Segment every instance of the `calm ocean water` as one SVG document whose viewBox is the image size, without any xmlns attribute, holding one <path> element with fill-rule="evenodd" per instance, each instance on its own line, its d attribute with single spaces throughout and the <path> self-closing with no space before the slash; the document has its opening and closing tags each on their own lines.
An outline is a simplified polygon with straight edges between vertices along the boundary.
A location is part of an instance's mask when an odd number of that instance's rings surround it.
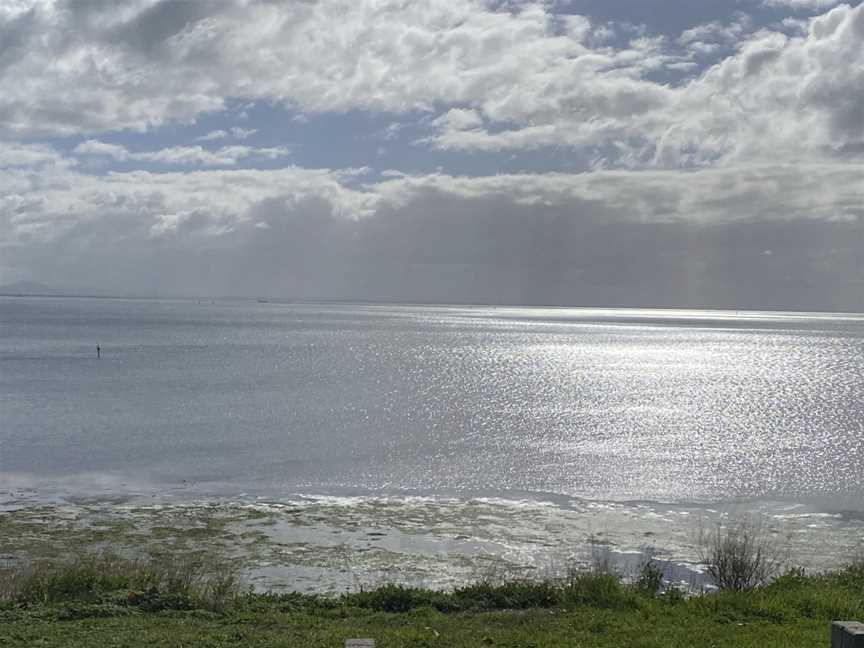
<svg viewBox="0 0 864 648">
<path fill-rule="evenodd" d="M 409 496 L 572 502 L 643 503 L 709 507 L 731 502 L 770 502 L 843 517 L 864 507 L 864 317 L 779 314 L 257 303 L 246 301 L 159 301 L 108 299 L 0 298 L 0 487 L 11 497 L 95 497 L 126 493 L 194 498 L 285 500 L 297 494 L 352 497 Z"/>
<path fill-rule="evenodd" d="M 188 483 L 202 492 L 347 492 L 409 491 L 421 494 L 535 492 L 594 498 L 688 501 L 754 497 L 863 499 L 864 479 L 864 319 L 609 311 L 270 304 L 227 302 L 6 298 L 0 301 L 0 463 L 3 473 L 47 481 L 63 477 L 105 476 L 164 489 Z"/>
</svg>

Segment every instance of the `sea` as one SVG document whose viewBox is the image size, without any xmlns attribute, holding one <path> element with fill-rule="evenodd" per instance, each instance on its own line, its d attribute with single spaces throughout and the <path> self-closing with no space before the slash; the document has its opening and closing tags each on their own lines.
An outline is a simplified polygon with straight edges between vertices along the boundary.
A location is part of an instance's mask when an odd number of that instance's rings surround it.
<svg viewBox="0 0 864 648">
<path fill-rule="evenodd" d="M 864 548 L 864 316 L 855 314 L 314 303 L 218 299 L 165 300 L 97 298 L 0 297 L 0 516 L 44 530 L 42 540 L 63 544 L 58 527 L 78 536 L 124 519 L 145 540 L 170 523 L 191 528 L 222 519 L 220 546 L 244 560 L 246 577 L 257 587 L 331 592 L 382 579 L 444 587 L 476 578 L 486 570 L 542 574 L 575 560 L 596 560 L 598 550 L 626 570 L 650 555 L 666 564 L 671 578 L 699 582 L 699 546 L 707 528 L 754 519 L 781 545 L 790 563 L 825 570 L 861 555 Z M 23 535 L 0 546 L 10 560 L 33 553 Z"/>
</svg>

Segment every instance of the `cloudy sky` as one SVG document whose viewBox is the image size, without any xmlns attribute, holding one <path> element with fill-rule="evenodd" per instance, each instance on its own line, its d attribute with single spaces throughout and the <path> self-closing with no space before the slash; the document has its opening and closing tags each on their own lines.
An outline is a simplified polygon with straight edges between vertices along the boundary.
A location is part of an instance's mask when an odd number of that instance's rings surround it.
<svg viewBox="0 0 864 648">
<path fill-rule="evenodd" d="M 199 0 L 71 1 L 0 0 L 0 283 L 26 280 L 126 294 L 267 296 L 484 303 L 864 310 L 864 4 L 831 0 L 433 0 Z"/>
</svg>

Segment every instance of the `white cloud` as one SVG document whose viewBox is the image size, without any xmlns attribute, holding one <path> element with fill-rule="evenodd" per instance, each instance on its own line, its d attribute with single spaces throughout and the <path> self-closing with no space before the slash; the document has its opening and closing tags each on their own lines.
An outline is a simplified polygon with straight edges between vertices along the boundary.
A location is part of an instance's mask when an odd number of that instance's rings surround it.
<svg viewBox="0 0 864 648">
<path fill-rule="evenodd" d="M 196 138 L 197 141 L 214 141 L 224 139 L 228 137 L 227 131 L 223 130 L 215 130 L 211 131 L 204 135 Z"/>
<path fill-rule="evenodd" d="M 92 139 L 88 139 L 80 143 L 73 149 L 73 153 L 80 155 L 87 155 L 106 156 L 114 159 L 120 161 L 128 159 L 130 155 L 129 151 L 123 146 L 104 142 Z"/>
<path fill-rule="evenodd" d="M 597 71 L 616 68 L 629 75 L 658 64 L 656 57 L 627 57 L 610 50 L 593 51 L 583 43 L 589 32 L 587 20 L 578 16 L 554 18 L 541 4 L 527 4 L 516 10 L 493 11 L 481 0 L 444 0 L 435 3 L 328 1 L 317 3 L 190 3 L 146 2 L 139 10 L 74 3 L 62 11 L 49 4 L 36 3 L 31 12 L 5 18 L 5 30 L 14 31 L 24 43 L 39 42 L 40 47 L 22 46 L 18 55 L 0 65 L 0 82 L 6 90 L 0 98 L 0 115 L 5 128 L 19 132 L 81 132 L 123 128 L 141 129 L 170 120 L 190 120 L 200 113 L 223 108 L 226 97 L 262 98 L 285 102 L 307 112 L 359 109 L 396 112 L 431 109 L 440 102 L 465 105 L 482 101 L 493 118 L 522 110 L 519 105 L 539 89 L 541 95 L 584 84 Z M 55 99 L 62 92 L 64 100 L 59 107 Z"/>
<path fill-rule="evenodd" d="M 784 159 L 818 161 L 842 156 L 855 158 L 864 138 L 864 34 L 864 5 L 854 8 L 843 6 L 810 21 L 806 33 L 794 37 L 763 29 L 736 43 L 737 34 L 746 32 L 744 21 L 728 25 L 712 23 L 686 31 L 680 41 L 691 49 L 715 47 L 706 40 L 735 44 L 736 52 L 703 72 L 700 76 L 677 87 L 664 86 L 620 73 L 601 75 L 591 71 L 592 83 L 555 86 L 556 93 L 527 92 L 527 100 L 509 103 L 506 111 L 495 101 L 480 102 L 478 110 L 494 127 L 464 132 L 440 122 L 438 135 L 428 140 L 438 147 L 453 150 L 518 150 L 547 146 L 606 147 L 604 165 L 642 167 L 687 167 Z M 680 61 L 667 67 L 681 67 Z"/>
<path fill-rule="evenodd" d="M 211 131 L 204 135 L 196 138 L 197 141 L 212 141 L 223 140 L 232 137 L 238 139 L 245 139 L 258 132 L 258 129 L 246 129 L 238 127 L 231 127 L 229 131 L 223 130 L 217 130 Z"/>
<path fill-rule="evenodd" d="M 800 167 L 787 167 L 780 165 L 755 165 L 742 168 L 720 168 L 683 173 L 675 171 L 605 171 L 577 174 L 558 173 L 498 175 L 483 177 L 456 177 L 442 174 L 414 176 L 398 175 L 375 186 L 374 190 L 389 204 L 403 208 L 416 201 L 418 195 L 434 192 L 466 198 L 484 198 L 505 197 L 507 203 L 542 206 L 549 209 L 565 209 L 576 201 L 599 205 L 605 218 L 634 222 L 686 222 L 717 223 L 752 220 L 790 220 L 794 219 L 833 220 L 841 214 L 864 213 L 864 165 L 826 164 Z"/>
<path fill-rule="evenodd" d="M 727 164 L 751 160 L 810 160 L 831 159 L 841 151 L 864 140 L 864 48 L 859 47 L 864 35 L 864 5 L 857 8 L 840 7 L 811 21 L 806 35 L 792 37 L 769 31 L 758 32 L 740 45 L 736 54 L 724 60 L 681 89 L 671 109 L 662 134 L 653 140 L 657 147 L 655 160 L 664 165 L 673 165 L 691 154 L 698 162 L 717 161 Z"/>
<path fill-rule="evenodd" d="M 66 159 L 51 147 L 43 144 L 25 144 L 17 142 L 6 142 L 0 141 L 0 169 L 15 167 L 74 166 L 74 160 Z"/>
<path fill-rule="evenodd" d="M 155 151 L 141 152 L 131 152 L 123 146 L 90 139 L 83 142 L 73 149 L 73 153 L 80 155 L 106 156 L 119 161 L 134 160 L 175 165 L 186 165 L 210 167 L 229 166 L 236 165 L 240 160 L 254 158 L 271 160 L 288 156 L 291 151 L 286 147 L 274 147 L 258 148 L 238 145 L 222 147 L 216 150 L 209 150 L 199 146 L 174 146 Z"/>
<path fill-rule="evenodd" d="M 434 120 L 431 124 L 444 130 L 456 130 L 460 131 L 478 128 L 483 125 L 483 119 L 477 111 L 472 109 L 451 109 L 446 113 Z"/>
<path fill-rule="evenodd" d="M 805 219 L 821 222 L 864 215 L 864 164 L 766 165 L 711 169 L 682 173 L 675 171 L 606 171 L 576 174 L 519 174 L 470 177 L 441 174 L 410 175 L 397 171 L 385 172 L 381 181 L 368 183 L 361 188 L 348 188 L 369 169 L 321 170 L 294 167 L 272 170 L 217 170 L 155 173 L 142 171 L 116 172 L 103 177 L 81 174 L 70 164 L 35 170 L 32 166 L 21 168 L 7 163 L 0 167 L 0 182 L 12 187 L 14 180 L 25 180 L 13 194 L 21 201 L 45 205 L 44 216 L 59 227 L 47 230 L 53 238 L 62 235 L 64 227 L 94 219 L 113 218 L 117 210 L 128 211 L 131 224 L 140 219 L 140 225 L 131 229 L 151 230 L 154 218 L 198 209 L 229 216 L 234 225 L 249 220 L 249 210 L 262 200 L 291 194 L 297 200 L 313 198 L 326 200 L 342 218 L 364 219 L 383 209 L 412 211 L 423 196 L 435 195 L 505 205 L 539 206 L 549 210 L 567 210 L 574 204 L 593 204 L 603 218 L 621 222 L 676 222 L 709 223 Z M 33 160 L 63 160 L 61 155 L 45 147 Z M 150 155 L 161 160 L 187 159 L 168 149 Z M 15 228 L 0 231 L 0 235 L 14 238 Z"/>
<path fill-rule="evenodd" d="M 795 10 L 801 10 L 816 11 L 829 9 L 838 5 L 843 0 L 761 0 L 762 6 L 769 7 L 786 7 Z"/>
<path fill-rule="evenodd" d="M 238 158 L 248 156 L 249 152 L 248 147 L 224 147 L 216 151 L 211 151 L 198 146 L 175 146 L 151 152 L 139 153 L 134 154 L 134 159 L 145 161 L 179 165 L 222 166 L 231 166 L 237 163 Z"/>
<path fill-rule="evenodd" d="M 222 234 L 254 218 L 250 211 L 264 199 L 291 196 L 293 201 L 325 200 L 340 218 L 362 220 L 389 209 L 421 220 L 425 213 L 417 207 L 430 195 L 497 206 L 504 211 L 530 205 L 554 212 L 569 213 L 574 205 L 592 205 L 593 213 L 608 221 L 642 223 L 653 222 L 726 223 L 751 220 L 762 221 L 864 219 L 864 164 L 766 165 L 711 169 L 682 173 L 674 171 L 606 171 L 577 174 L 546 173 L 467 177 L 442 174 L 410 175 L 396 171 L 384 173 L 382 180 L 351 188 L 369 169 L 319 170 L 293 167 L 271 170 L 207 170 L 157 173 L 141 171 L 115 172 L 102 177 L 80 173 L 58 153 L 46 146 L 22 156 L 0 155 L 0 185 L 7 200 L 15 199 L 17 205 L 39 205 L 39 209 L 27 213 L 27 222 L 43 224 L 46 241 L 62 238 L 85 223 L 113 219 L 122 213 L 129 230 L 110 229 L 121 237 L 172 231 L 202 209 L 228 229 L 196 230 L 196 234 Z M 14 242 L 21 234 L 15 223 L 0 228 L 0 246 Z M 186 154 L 169 149 L 145 155 L 161 160 L 188 160 Z M 40 167 L 42 161 L 52 161 L 52 166 Z M 101 147 L 85 143 L 96 151 Z"/>
<path fill-rule="evenodd" d="M 557 16 L 549 3 L 524 3 L 495 9 L 480 0 L 443 0 L 433 3 L 330 1 L 311 3 L 184 3 L 147 1 L 142 4 L 106 7 L 74 2 L 64 9 L 40 1 L 29 11 L 6 10 L 0 17 L 0 32 L 12 35 L 10 50 L 16 54 L 0 59 L 0 125 L 12 133 L 75 133 L 113 129 L 145 129 L 169 120 L 192 121 L 199 113 L 223 109 L 228 97 L 281 102 L 307 114 L 325 111 L 444 112 L 434 123 L 439 130 L 423 140 L 426 145 L 453 150 L 515 150 L 552 146 L 600 148 L 607 166 L 688 166 L 771 159 L 779 153 L 811 160 L 854 149 L 862 139 L 858 107 L 864 104 L 864 26 L 864 7 L 840 6 L 810 22 L 808 31 L 796 37 L 768 30 L 754 31 L 744 14 L 736 14 L 730 23 L 710 23 L 687 30 L 676 43 L 640 32 L 623 48 L 594 42 L 590 23 L 581 16 Z M 651 79 L 658 73 L 678 74 L 694 68 L 694 62 L 731 49 L 734 53 L 686 83 L 669 85 Z M 236 128 L 206 134 L 203 139 L 246 138 L 255 130 Z M 199 152 L 200 163 L 223 164 Z M 808 7 L 825 8 L 826 2 L 807 0 Z M 785 0 L 787 4 L 804 7 L 802 0 Z M 174 153 L 196 158 L 194 150 Z"/>
<path fill-rule="evenodd" d="M 238 127 L 232 127 L 230 130 L 232 136 L 238 139 L 246 139 L 252 135 L 258 132 L 258 129 L 246 129 Z"/>
<path fill-rule="evenodd" d="M 679 43 L 691 47 L 697 44 L 721 43 L 727 46 L 735 45 L 742 40 L 745 35 L 752 31 L 752 20 L 749 15 L 737 12 L 732 21 L 727 23 L 716 21 L 704 24 L 685 30 L 678 39 Z"/>
</svg>

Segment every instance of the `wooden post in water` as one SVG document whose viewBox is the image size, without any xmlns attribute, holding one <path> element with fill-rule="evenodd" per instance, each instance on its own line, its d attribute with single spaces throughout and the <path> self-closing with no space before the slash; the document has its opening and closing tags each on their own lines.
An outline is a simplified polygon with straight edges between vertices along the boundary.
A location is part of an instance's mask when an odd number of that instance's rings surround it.
<svg viewBox="0 0 864 648">
<path fill-rule="evenodd" d="M 864 624 L 858 622 L 846 621 L 834 621 L 832 625 L 832 639 L 831 648 L 864 648 Z"/>
</svg>

